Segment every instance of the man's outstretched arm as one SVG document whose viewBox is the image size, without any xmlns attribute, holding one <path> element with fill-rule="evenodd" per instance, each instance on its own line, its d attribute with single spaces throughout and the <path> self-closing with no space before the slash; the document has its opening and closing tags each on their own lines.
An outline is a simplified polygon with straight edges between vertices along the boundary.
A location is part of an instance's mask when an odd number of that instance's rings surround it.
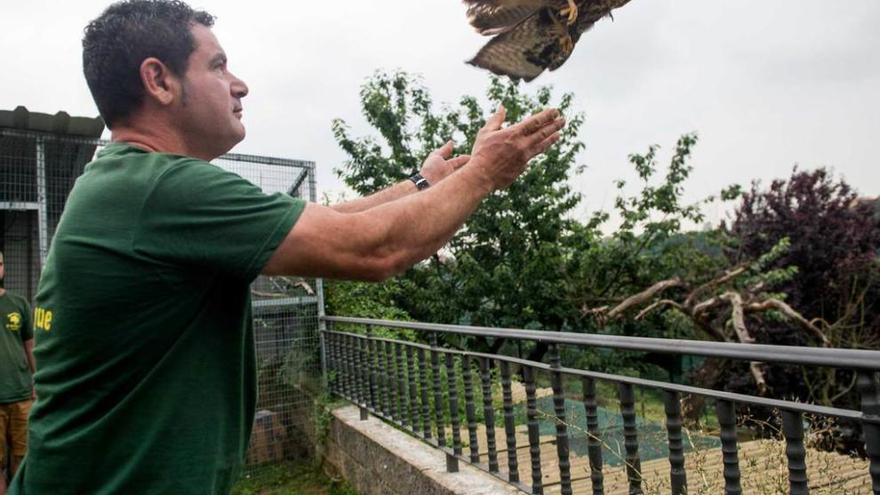
<svg viewBox="0 0 880 495">
<path fill-rule="evenodd" d="M 501 108 L 479 133 L 469 162 L 436 185 L 418 194 L 413 194 L 354 213 L 343 213 L 315 204 L 308 204 L 294 227 L 270 259 L 263 271 L 267 275 L 294 275 L 365 280 L 382 280 L 401 272 L 436 252 L 451 238 L 484 198 L 494 190 L 507 187 L 524 171 L 530 159 L 545 150 L 559 138 L 558 132 L 565 123 L 556 110 L 547 110 L 501 130 L 505 112 Z"/>
<path fill-rule="evenodd" d="M 419 172 L 432 186 L 437 185 L 442 180 L 464 165 L 470 159 L 470 155 L 463 155 L 455 157 L 451 157 L 453 149 L 453 142 L 449 141 L 445 145 L 429 154 Z M 417 191 L 416 185 L 410 180 L 405 180 L 371 195 L 331 206 L 336 211 L 343 213 L 353 213 L 367 210 L 381 204 L 396 200 Z"/>
</svg>

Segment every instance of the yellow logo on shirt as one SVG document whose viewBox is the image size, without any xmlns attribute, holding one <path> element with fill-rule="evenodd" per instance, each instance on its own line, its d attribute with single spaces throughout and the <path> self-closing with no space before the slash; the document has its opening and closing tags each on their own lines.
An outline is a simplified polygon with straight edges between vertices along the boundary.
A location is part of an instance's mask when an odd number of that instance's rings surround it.
<svg viewBox="0 0 880 495">
<path fill-rule="evenodd" d="M 42 308 L 39 307 L 35 308 L 34 317 L 35 320 L 34 327 L 49 332 L 51 329 L 53 315 L 52 311 Z"/>
<path fill-rule="evenodd" d="M 6 314 L 6 329 L 13 332 L 17 332 L 21 330 L 22 322 L 22 317 L 20 313 L 16 312 Z"/>
</svg>

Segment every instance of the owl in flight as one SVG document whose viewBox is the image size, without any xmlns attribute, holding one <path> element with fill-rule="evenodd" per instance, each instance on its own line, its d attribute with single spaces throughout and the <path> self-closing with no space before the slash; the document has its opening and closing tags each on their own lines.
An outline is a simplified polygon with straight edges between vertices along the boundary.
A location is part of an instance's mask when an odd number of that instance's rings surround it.
<svg viewBox="0 0 880 495">
<path fill-rule="evenodd" d="M 468 63 L 511 78 L 531 81 L 546 69 L 555 70 L 567 60 L 581 35 L 602 17 L 611 16 L 611 11 L 629 2 L 629 0 L 465 0 L 469 22 L 481 35 L 494 36 Z"/>
</svg>

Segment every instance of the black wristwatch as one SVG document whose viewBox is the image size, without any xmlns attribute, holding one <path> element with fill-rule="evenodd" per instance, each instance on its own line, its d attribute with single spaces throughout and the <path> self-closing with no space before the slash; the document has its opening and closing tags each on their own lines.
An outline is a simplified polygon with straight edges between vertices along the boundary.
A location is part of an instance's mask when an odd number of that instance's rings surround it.
<svg viewBox="0 0 880 495">
<path fill-rule="evenodd" d="M 427 189 L 430 185 L 429 181 L 423 177 L 420 173 L 416 173 L 409 177 L 409 178 L 416 186 L 418 190 L 422 190 Z"/>
</svg>

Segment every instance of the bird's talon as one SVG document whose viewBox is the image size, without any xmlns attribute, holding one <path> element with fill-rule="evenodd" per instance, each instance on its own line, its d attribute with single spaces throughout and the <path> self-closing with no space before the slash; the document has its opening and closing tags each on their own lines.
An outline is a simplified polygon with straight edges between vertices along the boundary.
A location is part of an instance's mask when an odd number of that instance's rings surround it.
<svg viewBox="0 0 880 495">
<path fill-rule="evenodd" d="M 561 37 L 559 41 L 561 49 L 563 53 L 568 54 L 573 50 L 574 43 L 571 37 L 567 35 Z"/>
<path fill-rule="evenodd" d="M 578 16 L 578 9 L 577 5 L 574 0 L 568 0 L 568 5 L 560 10 L 560 15 L 567 16 L 567 23 L 569 26 L 575 24 Z"/>
</svg>

